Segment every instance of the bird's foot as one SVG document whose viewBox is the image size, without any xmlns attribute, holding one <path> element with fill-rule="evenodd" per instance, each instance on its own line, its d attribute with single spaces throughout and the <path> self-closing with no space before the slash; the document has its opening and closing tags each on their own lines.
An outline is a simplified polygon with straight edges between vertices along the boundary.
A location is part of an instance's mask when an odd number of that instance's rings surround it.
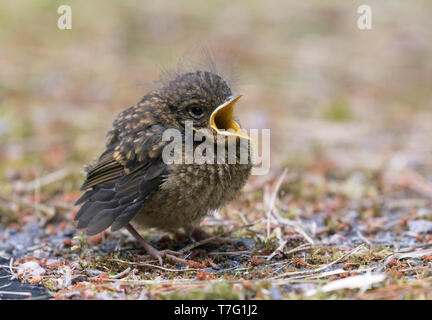
<svg viewBox="0 0 432 320">
<path fill-rule="evenodd" d="M 211 238 L 215 237 L 200 228 L 196 227 L 188 227 L 190 228 L 186 228 L 186 232 L 190 234 L 191 237 L 196 241 L 202 241 Z M 236 240 L 234 239 L 223 237 L 217 237 L 211 241 L 212 243 L 221 244 L 232 244 L 236 243 Z"/>
<path fill-rule="evenodd" d="M 128 223 L 127 228 L 128 230 L 134 237 L 145 249 L 149 255 L 158 260 L 160 265 L 163 266 L 163 260 L 165 259 L 173 261 L 177 263 L 187 264 L 187 262 L 184 258 L 184 253 L 166 249 L 160 251 L 152 246 L 142 238 L 132 225 Z"/>
<path fill-rule="evenodd" d="M 163 265 L 163 261 L 164 259 L 173 261 L 174 263 L 188 264 L 187 260 L 182 257 L 184 257 L 184 253 L 171 250 L 168 249 L 159 251 L 150 245 L 151 249 L 150 248 L 146 248 L 147 251 L 151 256 L 159 261 L 160 265 Z"/>
</svg>

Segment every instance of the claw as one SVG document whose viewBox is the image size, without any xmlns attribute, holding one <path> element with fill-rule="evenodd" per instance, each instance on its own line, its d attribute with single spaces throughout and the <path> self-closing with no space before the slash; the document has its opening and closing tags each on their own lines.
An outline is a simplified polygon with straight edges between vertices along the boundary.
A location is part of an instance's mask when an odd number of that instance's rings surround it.
<svg viewBox="0 0 432 320">
<path fill-rule="evenodd" d="M 148 253 L 149 255 L 158 260 L 160 265 L 162 266 L 163 264 L 163 260 L 165 259 L 173 261 L 177 263 L 187 264 L 186 260 L 179 257 L 184 257 L 184 254 L 182 252 L 178 252 L 170 250 L 165 250 L 159 251 L 144 240 L 133 227 L 132 225 L 128 224 L 127 227 L 128 230 L 134 237 L 145 249 Z"/>
</svg>

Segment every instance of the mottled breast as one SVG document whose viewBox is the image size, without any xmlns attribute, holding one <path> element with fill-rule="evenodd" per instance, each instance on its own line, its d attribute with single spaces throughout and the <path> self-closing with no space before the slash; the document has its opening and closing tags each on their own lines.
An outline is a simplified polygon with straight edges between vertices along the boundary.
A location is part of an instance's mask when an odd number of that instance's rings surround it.
<svg viewBox="0 0 432 320">
<path fill-rule="evenodd" d="M 193 224 L 197 224 L 209 211 L 217 209 L 224 205 L 225 203 L 234 199 L 247 180 L 251 170 L 251 164 L 193 164 L 189 165 L 183 164 L 177 164 L 168 165 L 167 169 L 167 174 L 159 188 L 158 192 L 153 193 L 146 202 L 144 206 L 133 221 L 148 227 L 155 227 L 161 229 L 170 230 Z"/>
</svg>

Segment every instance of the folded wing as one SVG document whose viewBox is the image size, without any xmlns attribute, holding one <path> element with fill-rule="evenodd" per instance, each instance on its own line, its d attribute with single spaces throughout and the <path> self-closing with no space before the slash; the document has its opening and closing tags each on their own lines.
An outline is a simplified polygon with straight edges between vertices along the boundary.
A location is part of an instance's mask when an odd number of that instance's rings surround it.
<svg viewBox="0 0 432 320">
<path fill-rule="evenodd" d="M 86 191 L 75 204 L 83 204 L 75 217 L 79 229 L 86 229 L 86 234 L 93 235 L 98 233 L 111 226 L 111 231 L 116 231 L 129 223 L 144 205 L 151 193 L 157 189 L 163 180 L 166 167 L 161 158 L 162 150 L 166 143 L 162 141 L 163 126 L 157 125 L 141 127 L 132 121 L 124 120 L 128 112 L 133 112 L 132 108 L 120 115 L 109 134 L 109 140 L 106 151 L 101 155 L 96 163 L 88 169 L 87 177 L 81 188 Z"/>
</svg>

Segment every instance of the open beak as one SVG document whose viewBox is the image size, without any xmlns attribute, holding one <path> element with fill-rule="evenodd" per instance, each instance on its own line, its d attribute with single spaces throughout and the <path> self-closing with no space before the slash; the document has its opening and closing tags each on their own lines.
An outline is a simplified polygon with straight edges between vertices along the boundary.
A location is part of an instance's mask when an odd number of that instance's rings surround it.
<svg viewBox="0 0 432 320">
<path fill-rule="evenodd" d="M 234 110 L 234 106 L 237 101 L 242 97 L 242 94 L 237 94 L 232 96 L 225 102 L 216 108 L 210 117 L 210 126 L 219 134 L 228 136 L 233 135 L 242 138 L 250 140 L 252 139 L 249 136 L 243 132 L 240 126 L 237 122 L 233 120 Z"/>
</svg>

